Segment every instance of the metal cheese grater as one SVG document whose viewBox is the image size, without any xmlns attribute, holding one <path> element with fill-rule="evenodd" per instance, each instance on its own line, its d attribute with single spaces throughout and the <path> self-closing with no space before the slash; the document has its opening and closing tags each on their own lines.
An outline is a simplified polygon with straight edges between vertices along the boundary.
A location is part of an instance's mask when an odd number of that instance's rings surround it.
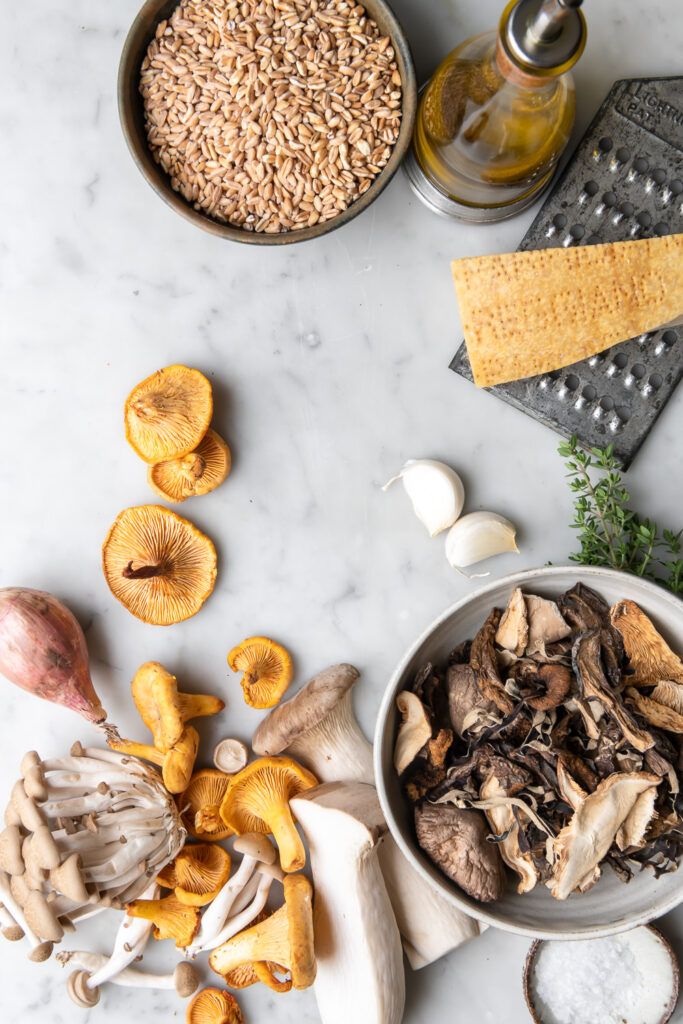
<svg viewBox="0 0 683 1024">
<path fill-rule="evenodd" d="M 520 250 L 620 241 L 683 232 L 683 77 L 620 80 L 616 82 L 519 246 Z M 561 370 L 487 389 L 567 437 L 574 433 L 585 447 L 603 447 L 612 442 L 616 456 L 627 469 L 683 374 L 683 328 L 679 326 L 649 332 Z M 473 378 L 464 342 L 449 366 L 470 381 Z"/>
</svg>

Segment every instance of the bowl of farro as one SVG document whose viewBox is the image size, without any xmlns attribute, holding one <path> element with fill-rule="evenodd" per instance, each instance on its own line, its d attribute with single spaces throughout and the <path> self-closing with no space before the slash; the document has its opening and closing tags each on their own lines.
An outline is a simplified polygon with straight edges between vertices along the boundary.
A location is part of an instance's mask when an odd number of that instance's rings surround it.
<svg viewBox="0 0 683 1024">
<path fill-rule="evenodd" d="M 391 180 L 407 151 L 414 123 L 417 89 L 409 45 L 398 21 L 384 0 L 289 0 L 146 0 L 127 35 L 119 67 L 118 104 L 124 135 L 137 166 L 157 194 L 179 214 L 205 230 L 231 240 L 259 244 L 283 244 L 315 238 L 346 223 L 370 205 Z"/>
</svg>

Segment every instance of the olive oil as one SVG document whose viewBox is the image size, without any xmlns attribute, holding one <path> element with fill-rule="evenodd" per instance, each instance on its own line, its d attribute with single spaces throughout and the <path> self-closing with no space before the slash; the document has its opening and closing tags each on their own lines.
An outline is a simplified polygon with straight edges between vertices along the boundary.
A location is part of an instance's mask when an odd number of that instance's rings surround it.
<svg viewBox="0 0 683 1024">
<path fill-rule="evenodd" d="M 518 212 L 537 198 L 550 181 L 572 131 L 575 109 L 575 94 L 570 68 L 582 52 L 585 36 L 583 17 L 574 9 L 578 0 L 512 0 L 503 14 L 499 30 L 476 35 L 456 48 L 441 64 L 422 93 L 411 156 L 406 169 L 417 192 L 432 206 L 465 220 L 497 220 Z M 544 13 L 559 11 L 553 26 L 543 23 L 548 41 L 539 44 L 533 34 L 526 35 Z M 522 42 L 511 37 L 511 29 L 522 34 Z M 567 27 L 567 15 L 579 19 Z"/>
</svg>

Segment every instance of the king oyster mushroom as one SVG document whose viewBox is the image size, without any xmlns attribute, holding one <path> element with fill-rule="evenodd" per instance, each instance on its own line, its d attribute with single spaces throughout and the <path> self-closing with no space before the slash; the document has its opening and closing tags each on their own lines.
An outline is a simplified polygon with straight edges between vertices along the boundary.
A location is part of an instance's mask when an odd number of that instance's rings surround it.
<svg viewBox="0 0 683 1024">
<path fill-rule="evenodd" d="M 293 809 L 303 829 L 309 847 L 315 892 L 314 917 L 317 969 L 314 991 L 321 1018 L 327 1024 L 346 1024 L 350 1021 L 361 1021 L 365 1024 L 400 1024 L 403 1014 L 405 987 L 400 936 L 382 876 L 376 849 L 386 827 L 374 786 L 359 782 L 337 782 L 326 784 L 293 799 Z"/>
<path fill-rule="evenodd" d="M 357 669 L 347 663 L 325 669 L 316 675 L 294 696 L 269 712 L 257 728 L 252 741 L 253 750 L 258 754 L 272 755 L 286 753 L 293 756 L 312 771 L 320 782 L 356 781 L 374 784 L 372 747 L 363 734 L 353 712 L 351 689 L 359 677 Z M 481 932 L 478 922 L 459 911 L 434 891 L 410 865 L 388 833 L 380 848 L 379 854 L 382 871 L 408 959 L 413 969 L 418 969 L 434 961 Z"/>
</svg>

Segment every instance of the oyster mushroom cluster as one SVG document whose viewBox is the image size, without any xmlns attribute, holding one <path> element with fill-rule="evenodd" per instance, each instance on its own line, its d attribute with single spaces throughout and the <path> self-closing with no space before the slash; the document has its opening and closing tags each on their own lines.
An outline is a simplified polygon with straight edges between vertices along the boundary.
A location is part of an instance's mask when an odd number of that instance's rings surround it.
<svg viewBox="0 0 683 1024">
<path fill-rule="evenodd" d="M 636 603 L 623 599 L 610 609 L 600 595 L 579 582 L 555 601 L 514 589 L 504 610 L 493 608 L 476 636 L 455 648 L 444 665 L 424 664 L 410 688 L 396 697 L 402 718 L 396 740 L 395 767 L 412 808 L 417 841 L 432 861 L 473 899 L 490 902 L 501 897 L 507 885 L 505 866 L 515 874 L 519 894 L 543 884 L 560 900 L 592 888 L 608 864 L 624 883 L 645 866 L 657 875 L 676 869 L 683 847 L 679 763 L 683 740 L 683 664 Z"/>
<path fill-rule="evenodd" d="M 0 835 L 0 894 L 6 938 L 19 939 L 25 936 L 30 946 L 29 959 L 42 960 L 49 957 L 54 943 L 60 941 L 66 930 L 73 930 L 75 922 L 110 907 L 122 909 L 127 901 L 135 898 L 181 849 L 186 835 L 174 802 L 157 773 L 135 758 L 75 744 L 69 757 L 42 760 L 34 750 L 26 754 L 5 815 L 6 828 Z"/>
</svg>

